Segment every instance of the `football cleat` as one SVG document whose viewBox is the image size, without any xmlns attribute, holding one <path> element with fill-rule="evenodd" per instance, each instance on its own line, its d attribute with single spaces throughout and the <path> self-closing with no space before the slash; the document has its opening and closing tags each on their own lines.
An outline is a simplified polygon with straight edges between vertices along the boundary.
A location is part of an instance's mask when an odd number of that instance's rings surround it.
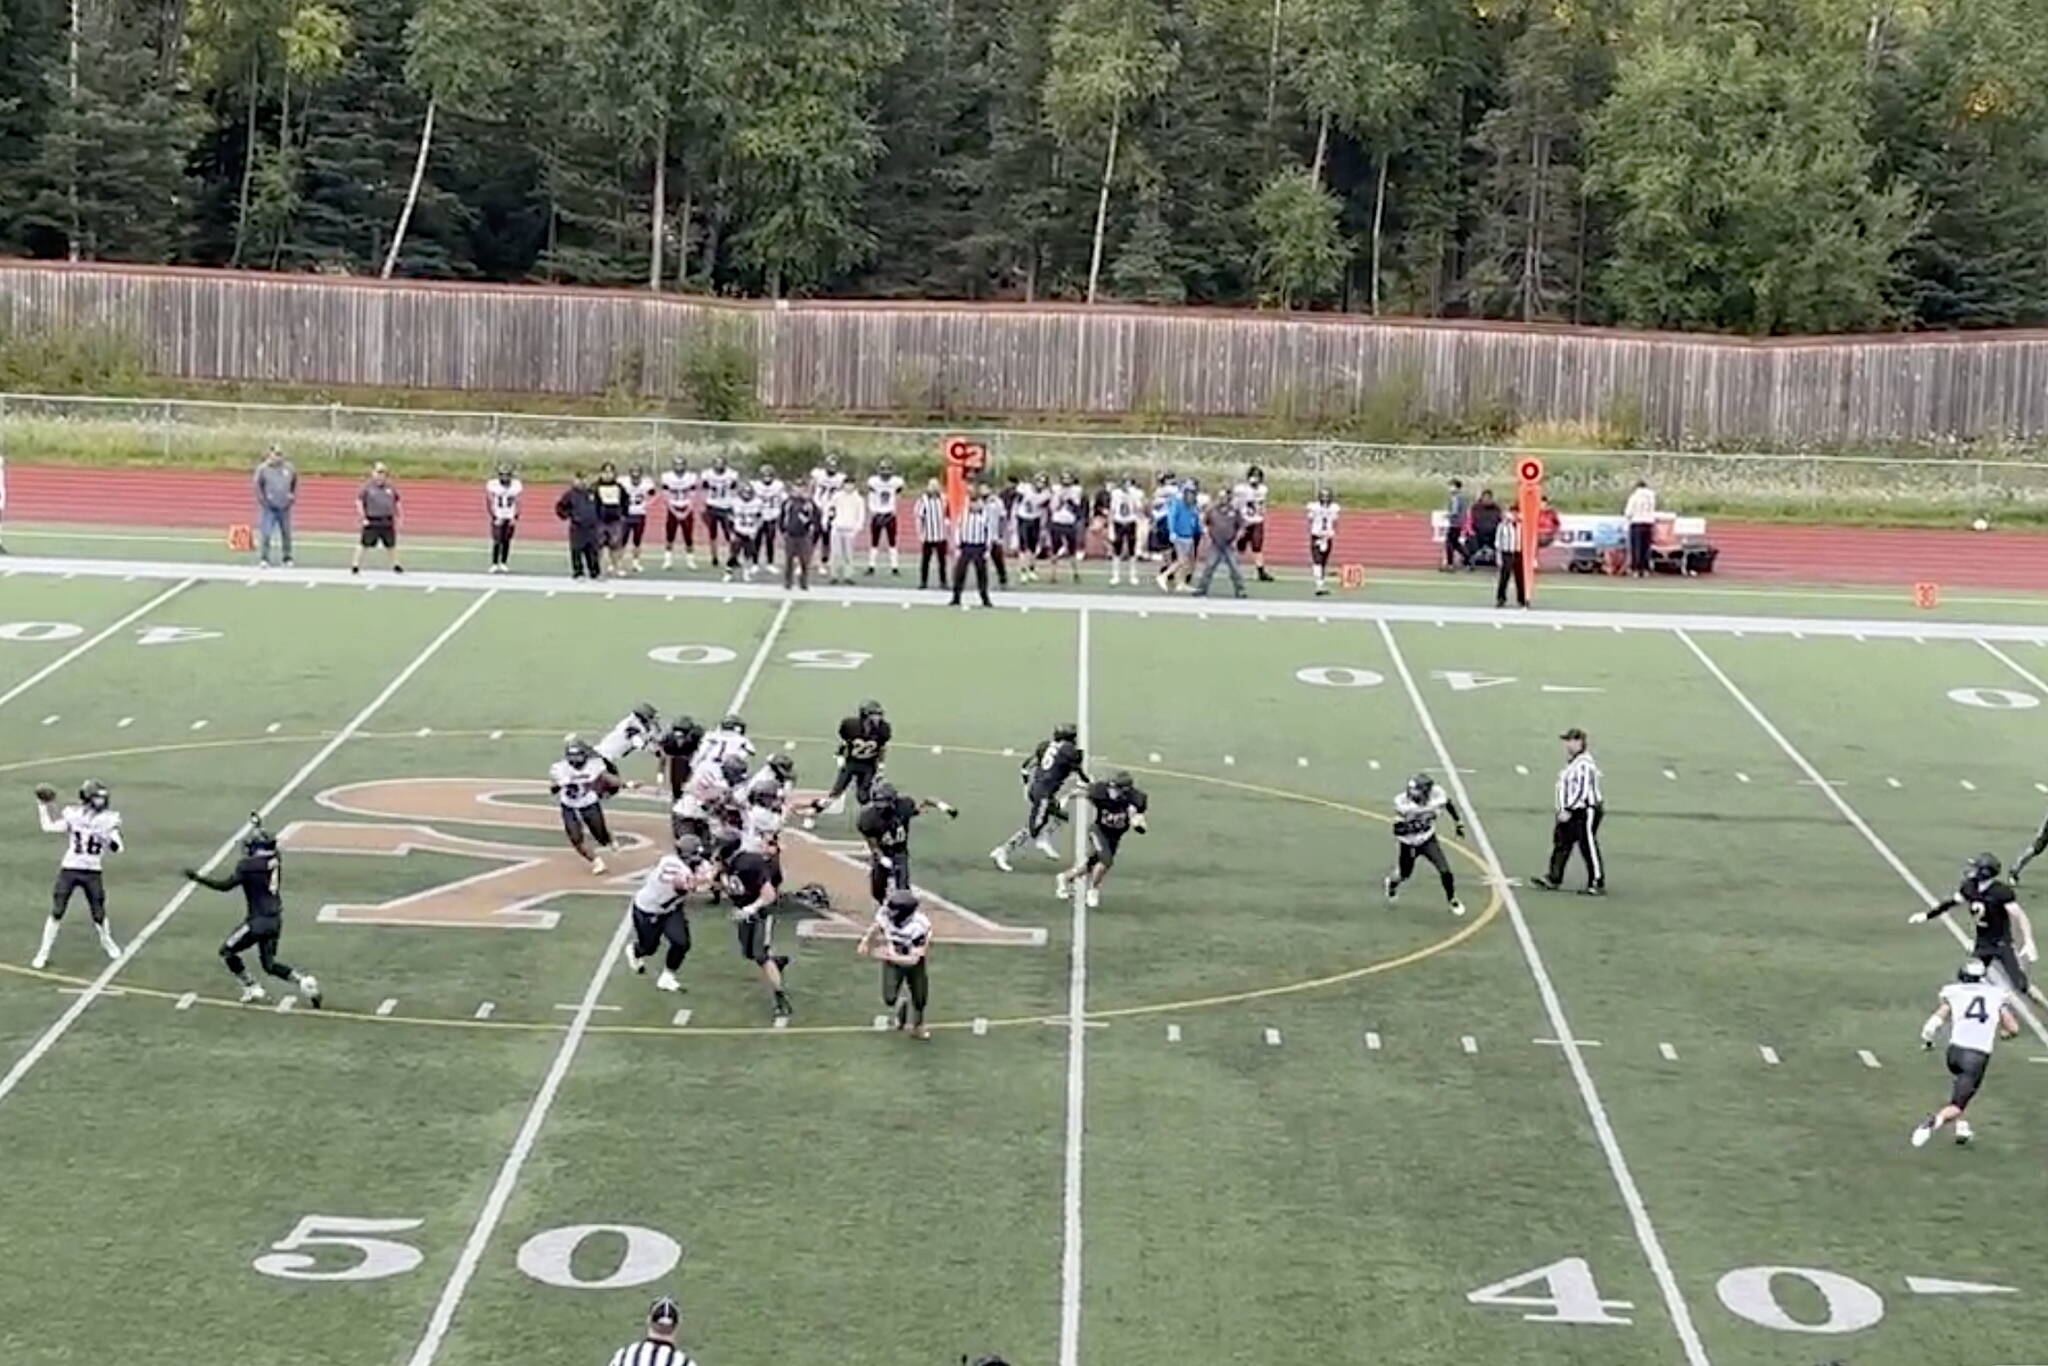
<svg viewBox="0 0 2048 1366">
<path fill-rule="evenodd" d="M 1544 874 L 1530 878 L 1530 885 L 1543 890 L 1552 891 L 1560 890 L 1560 884 Z"/>
<path fill-rule="evenodd" d="M 102 930 L 99 936 L 99 940 L 102 950 L 110 960 L 118 960 L 120 956 L 120 948 L 109 933 Z"/>
<path fill-rule="evenodd" d="M 673 552 L 664 552 L 662 563 L 662 569 L 668 570 L 673 568 Z"/>
<path fill-rule="evenodd" d="M 1068 898 L 1069 894 L 1068 878 L 1065 872 L 1055 874 L 1054 886 L 1056 898 L 1064 900 Z"/>
<path fill-rule="evenodd" d="M 262 985 L 250 983 L 242 987 L 239 996 L 239 1001 L 244 1004 L 263 1001 L 268 997 Z"/>
<path fill-rule="evenodd" d="M 1911 1145 L 1916 1148 L 1924 1147 L 1935 1133 L 1934 1117 L 1930 1116 L 1915 1127 L 1910 1137 Z"/>
<path fill-rule="evenodd" d="M 1449 903 L 1449 908 L 1454 917 L 1463 917 L 1467 911 L 1461 900 L 1453 898 Z"/>
<path fill-rule="evenodd" d="M 990 851 L 990 858 L 1000 870 L 1009 873 L 1012 869 L 1007 857 L 1007 850 L 1000 846 Z"/>
<path fill-rule="evenodd" d="M 1041 836 L 1034 842 L 1036 847 L 1049 858 L 1057 859 L 1061 857 L 1060 851 L 1046 837 Z"/>
<path fill-rule="evenodd" d="M 1100 906 L 1099 888 L 1091 887 L 1086 892 L 1086 904 L 1091 910 Z"/>
<path fill-rule="evenodd" d="M 663 970 L 657 978 L 656 987 L 660 990 L 667 992 L 679 992 L 681 988 L 678 980 L 671 971 Z"/>
<path fill-rule="evenodd" d="M 1384 896 L 1389 900 L 1397 899 L 1400 884 L 1394 875 L 1388 873 L 1383 880 Z"/>
<path fill-rule="evenodd" d="M 624 954 L 625 963 L 629 970 L 636 975 L 645 975 L 645 960 L 634 954 L 632 945 L 628 945 Z"/>
<path fill-rule="evenodd" d="M 606 865 L 604 861 L 601 857 L 591 859 L 590 868 L 593 875 L 603 875 L 606 871 Z"/>
<path fill-rule="evenodd" d="M 1974 1132 L 1967 1122 L 1959 1117 L 1954 1126 L 1954 1143 L 1959 1146 L 1967 1146 L 1974 1137 Z"/>
<path fill-rule="evenodd" d="M 317 978 L 310 974 L 301 973 L 297 980 L 303 997 L 311 1008 L 318 1009 L 322 1006 L 322 994 Z"/>
<path fill-rule="evenodd" d="M 30 965 L 37 970 L 42 970 L 46 968 L 48 963 L 48 959 L 47 955 L 38 953 L 32 960 Z"/>
</svg>

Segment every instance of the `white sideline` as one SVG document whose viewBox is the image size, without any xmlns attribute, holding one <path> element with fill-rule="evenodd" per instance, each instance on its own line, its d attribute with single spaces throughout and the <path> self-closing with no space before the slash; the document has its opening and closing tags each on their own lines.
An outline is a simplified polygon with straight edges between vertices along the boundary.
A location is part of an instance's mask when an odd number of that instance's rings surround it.
<svg viewBox="0 0 2048 1366">
<path fill-rule="evenodd" d="M 1581 1099 L 1652 1274 L 1655 1279 L 1689 1366 L 1711 1366 L 1687 1305 L 1585 1061 L 1579 1036 L 1573 1031 L 1520 906 L 1512 880 L 1507 877 L 1476 808 L 1390 627 L 1384 620 L 1378 626 L 1392 662 L 1465 817 L 1479 851 L 1494 876 L 1523 955 L 1550 1022 L 1554 1039 L 1567 1061 Z"/>
<path fill-rule="evenodd" d="M 189 881 L 182 884 L 156 914 L 127 943 L 119 957 L 107 965 L 0 1079 L 0 1102 L 4 1100 L 98 997 L 106 992 L 113 979 L 186 902 L 198 885 Z M 255 810 L 266 816 L 290 797 L 339 747 L 347 741 L 495 595 L 487 589 L 456 617 L 382 688 L 377 695 L 310 757 L 276 792 Z M 242 826 L 227 838 L 201 866 L 201 871 L 211 870 L 234 850 L 248 827 Z"/>
<path fill-rule="evenodd" d="M 2000 641 L 2048 645 L 2048 625 L 1908 619 L 1817 618 L 1654 611 L 1535 610 L 1505 614 L 1489 606 L 1460 607 L 1375 601 L 1218 599 L 1163 595 L 1010 591 L 998 602 L 1026 610 L 1077 611 L 1313 621 L 1416 622 L 1561 629 L 1687 630 L 1758 635 L 1925 640 Z M 276 568 L 259 572 L 242 565 L 12 556 L 4 565 L 7 573 L 358 587 L 391 591 L 456 590 L 559 596 L 581 594 L 624 598 L 799 601 L 943 609 L 944 599 L 915 589 L 819 586 L 806 594 L 790 595 L 778 585 L 635 578 L 584 583 L 538 576 L 409 570 L 402 575 L 351 575 L 344 569 Z"/>
<path fill-rule="evenodd" d="M 1732 679 L 1682 628 L 1675 633 L 1731 696 L 1793 763 L 1815 783 L 1819 791 L 1921 900 L 1921 910 L 1939 900 L 1840 793 L 1835 786 L 1821 780 L 1816 768 L 1753 702 Z M 2048 1044 L 2048 1031 L 2023 998 L 2015 997 L 2011 1002 L 2042 1044 Z M 1943 916 L 1939 921 L 1961 945 L 1970 946 L 1973 939 L 1951 917 Z"/>
<path fill-rule="evenodd" d="M 36 671 L 0 695 L 0 706 L 6 705 L 42 681 L 199 581 L 197 577 L 188 575 L 182 577 L 169 589 L 129 612 Z"/>
<path fill-rule="evenodd" d="M 451 1327 L 456 1312 L 503 1215 L 596 1010 L 597 1003 L 632 929 L 629 912 L 623 913 L 594 970 L 556 1054 L 547 1071 L 432 1312 L 422 1336 L 408 1360 L 409 1366 L 425 1366 L 434 1361 Z M 786 599 L 773 618 L 728 705 L 727 712 L 739 712 L 762 671 L 790 613 L 791 601 Z"/>
<path fill-rule="evenodd" d="M 1082 1181 L 1085 1118 L 1086 962 L 1087 936 L 1086 879 L 1076 879 L 1073 888 L 1068 1009 L 1068 1060 L 1066 1088 L 1059 1366 L 1079 1366 L 1081 1293 L 1083 1265 Z M 1090 614 L 1085 608 L 1078 615 L 1076 728 L 1078 743 L 1085 755 L 1089 744 Z M 1072 820 L 1077 864 L 1085 853 L 1088 824 L 1083 793 Z"/>
</svg>

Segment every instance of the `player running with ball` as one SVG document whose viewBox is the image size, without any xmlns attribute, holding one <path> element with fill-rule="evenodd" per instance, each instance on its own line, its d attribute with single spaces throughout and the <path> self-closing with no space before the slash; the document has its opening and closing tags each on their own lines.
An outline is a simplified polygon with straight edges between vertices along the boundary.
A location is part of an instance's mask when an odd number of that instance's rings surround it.
<svg viewBox="0 0 2048 1366">
<path fill-rule="evenodd" d="M 1087 799 L 1093 815 L 1087 841 L 1087 852 L 1079 865 L 1055 875 L 1055 894 L 1064 901 L 1077 880 L 1086 882 L 1086 904 L 1090 909 L 1100 905 L 1100 888 L 1114 865 L 1121 840 L 1127 832 L 1145 833 L 1149 800 L 1146 793 L 1137 788 L 1131 774 L 1121 770 L 1104 781 L 1094 783 L 1088 788 Z"/>
<path fill-rule="evenodd" d="M 1938 1006 L 1920 1030 L 1923 1047 L 1932 1050 L 1944 1024 L 1951 1030 L 1945 1062 L 1952 1079 L 1950 1101 L 1915 1127 L 1909 1138 L 1913 1147 L 1923 1147 L 1939 1129 L 1953 1120 L 1956 1144 L 1967 1144 L 1974 1135 L 1963 1114 L 1982 1084 L 1997 1038 L 2014 1038 L 2020 1030 L 2005 987 L 1989 979 L 1985 960 L 1974 956 L 1963 963 L 1955 982 L 1940 989 Z"/>
</svg>

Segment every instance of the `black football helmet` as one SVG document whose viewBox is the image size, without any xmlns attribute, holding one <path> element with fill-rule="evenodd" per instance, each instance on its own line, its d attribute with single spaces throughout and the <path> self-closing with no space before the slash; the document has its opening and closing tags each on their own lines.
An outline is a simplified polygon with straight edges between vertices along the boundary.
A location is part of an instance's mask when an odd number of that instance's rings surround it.
<svg viewBox="0 0 2048 1366">
<path fill-rule="evenodd" d="M 658 718 L 658 710 L 652 702 L 642 702 L 633 708 L 632 715 L 638 718 L 644 724 L 651 727 L 655 724 Z"/>
<path fill-rule="evenodd" d="M 1966 880 L 1977 883 L 1986 883 L 1996 878 L 2000 874 L 2002 866 L 1998 858 L 1990 852 L 1980 852 L 1972 857 L 1965 866 L 1964 874 Z"/>
<path fill-rule="evenodd" d="M 793 758 L 786 753 L 778 752 L 768 758 L 767 766 L 782 782 L 789 782 L 795 778 L 796 768 Z"/>
<path fill-rule="evenodd" d="M 885 806 L 893 804 L 899 797 L 898 791 L 894 785 L 886 780 L 874 784 L 870 790 L 870 805 Z"/>
<path fill-rule="evenodd" d="M 861 702 L 856 713 L 862 719 L 882 719 L 884 715 L 884 708 L 878 700 L 869 699 Z"/>
<path fill-rule="evenodd" d="M 1417 773 L 1409 779 L 1406 789 L 1407 794 L 1412 801 L 1425 802 L 1429 799 L 1435 787 L 1434 779 L 1427 773 Z"/>
<path fill-rule="evenodd" d="M 915 893 L 907 889 L 898 888 L 890 891 L 885 902 L 886 910 L 893 921 L 901 923 L 917 910 L 920 901 Z"/>
<path fill-rule="evenodd" d="M 248 856 L 259 856 L 276 854 L 278 847 L 277 836 L 263 828 L 261 814 L 252 812 L 249 818 L 250 829 L 243 841 L 244 854 Z"/>
<path fill-rule="evenodd" d="M 89 779 L 82 783 L 78 791 L 80 801 L 88 809 L 94 811 L 105 811 L 109 806 L 111 797 L 110 790 L 102 783 L 96 780 Z"/>
<path fill-rule="evenodd" d="M 1059 741 L 1072 742 L 1078 740 L 1078 726 L 1073 723 L 1061 723 L 1054 728 L 1053 735 L 1054 740 Z"/>
<path fill-rule="evenodd" d="M 721 764 L 721 772 L 728 784 L 737 785 L 747 778 L 747 767 L 745 761 L 737 755 L 725 757 Z"/>
<path fill-rule="evenodd" d="M 1111 788 L 1118 791 L 1131 791 L 1136 785 L 1132 774 L 1124 770 L 1119 770 L 1111 775 L 1108 781 Z"/>
<path fill-rule="evenodd" d="M 686 455 L 678 453 L 672 457 L 671 469 L 681 474 L 687 472 L 688 464 Z"/>
<path fill-rule="evenodd" d="M 674 843 L 674 851 L 677 857 L 687 864 L 697 864 L 703 860 L 705 853 L 702 840 L 694 834 L 686 833 L 676 836 Z"/>
<path fill-rule="evenodd" d="M 501 481 L 510 482 L 514 476 L 514 468 L 510 462 L 499 463 L 496 472 L 498 477 Z"/>
<path fill-rule="evenodd" d="M 884 477 L 894 476 L 895 468 L 892 461 L 885 459 L 878 462 L 877 469 L 878 474 Z"/>
</svg>

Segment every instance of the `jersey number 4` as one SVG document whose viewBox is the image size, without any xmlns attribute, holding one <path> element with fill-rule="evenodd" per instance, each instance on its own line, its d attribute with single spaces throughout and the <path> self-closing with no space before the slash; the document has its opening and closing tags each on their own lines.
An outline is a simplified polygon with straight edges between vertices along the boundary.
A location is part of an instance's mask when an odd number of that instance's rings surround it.
<svg viewBox="0 0 2048 1366">
<path fill-rule="evenodd" d="M 1964 1018 L 1980 1023 L 1988 1023 L 1990 1017 L 1986 996 L 1979 995 L 1971 998 L 1963 1013 Z"/>
</svg>

